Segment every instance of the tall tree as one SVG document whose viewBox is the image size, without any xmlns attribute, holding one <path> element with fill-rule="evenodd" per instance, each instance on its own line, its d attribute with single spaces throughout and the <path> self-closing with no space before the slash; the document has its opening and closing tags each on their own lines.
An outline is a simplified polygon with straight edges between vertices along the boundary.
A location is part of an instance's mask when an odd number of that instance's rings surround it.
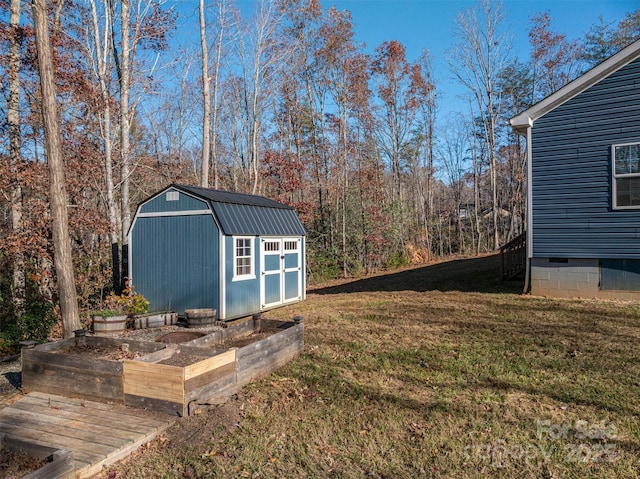
<svg viewBox="0 0 640 479">
<path fill-rule="evenodd" d="M 567 40 L 566 35 L 555 32 L 551 30 L 552 19 L 548 11 L 532 17 L 532 27 L 529 33 L 529 40 L 532 47 L 532 103 L 551 94 L 572 80 L 578 73 L 578 59 L 580 55 L 580 49 L 577 42 Z"/>
<path fill-rule="evenodd" d="M 109 221 L 109 235 L 111 243 L 112 267 L 112 279 L 114 288 L 118 288 L 121 283 L 118 224 L 118 216 L 115 196 L 113 154 L 113 130 L 111 108 L 112 99 L 109 85 L 112 73 L 113 46 L 112 33 L 113 18 L 109 0 L 104 0 L 99 13 L 95 0 L 91 0 L 91 25 L 87 40 L 93 68 L 93 73 L 97 80 L 100 94 L 100 112 L 101 134 L 104 152 L 105 190 L 106 194 L 107 214 Z"/>
<path fill-rule="evenodd" d="M 254 20 L 251 24 L 245 25 L 244 32 L 240 39 L 240 60 L 242 64 L 243 93 L 246 122 L 245 130 L 247 150 L 249 161 L 249 189 L 255 195 L 258 191 L 260 177 L 259 172 L 261 148 L 260 143 L 268 101 L 277 89 L 276 85 L 282 65 L 282 60 L 286 58 L 291 51 L 284 38 L 279 35 L 279 29 L 283 16 L 273 0 L 259 0 Z"/>
<path fill-rule="evenodd" d="M 67 209 L 68 199 L 65 181 L 65 174 L 56 102 L 56 88 L 53 70 L 53 57 L 49 37 L 47 0 L 33 0 L 32 5 L 38 57 L 42 103 L 42 110 L 49 175 L 49 195 L 52 223 L 52 231 L 54 250 L 54 259 L 58 285 L 60 308 L 64 337 L 73 337 L 73 331 L 81 328 L 79 317 L 69 229 Z"/>
<path fill-rule="evenodd" d="M 202 152 L 201 165 L 200 186 L 207 188 L 209 185 L 210 138 L 211 106 L 211 99 L 209 69 L 208 52 L 206 29 L 205 10 L 205 4 L 204 0 L 199 0 L 199 7 L 200 35 L 202 66 L 202 84 L 203 106 Z"/>
<path fill-rule="evenodd" d="M 119 74 L 120 94 L 120 123 L 121 187 L 121 225 L 123 266 L 121 276 L 127 275 L 125 260 L 128 256 L 126 249 L 128 245 L 127 236 L 131 221 L 130 208 L 130 172 L 131 168 L 130 133 L 131 114 L 130 109 L 130 88 L 131 60 L 130 27 L 131 16 L 129 0 L 121 0 L 121 45 Z M 113 286 L 117 291 L 121 289 L 122 284 Z"/>
<path fill-rule="evenodd" d="M 490 0 L 482 0 L 479 7 L 469 9 L 457 17 L 458 39 L 448 59 L 451 70 L 460 83 L 470 91 L 482 125 L 484 142 L 490 170 L 492 224 L 493 234 L 493 246 L 496 250 L 500 245 L 498 218 L 499 205 L 498 198 L 497 156 L 500 109 L 499 74 L 508 60 L 510 40 L 506 33 L 502 32 L 503 13 L 501 4 Z"/>
<path fill-rule="evenodd" d="M 616 25 L 612 23 L 607 23 L 601 15 L 599 22 L 593 25 L 587 33 L 582 45 L 581 58 L 586 64 L 587 69 L 592 67 L 605 60 L 636 40 L 640 38 L 640 8 L 626 14 L 624 18 Z"/>
<path fill-rule="evenodd" d="M 20 179 L 22 138 L 20 122 L 20 44 L 22 36 L 20 23 L 21 9 L 21 0 L 11 0 L 10 9 L 9 56 L 8 72 L 9 78 L 9 86 L 7 106 L 7 122 L 8 126 L 11 188 L 10 198 L 11 204 L 11 223 L 13 235 L 18 239 L 22 236 L 22 221 L 23 211 L 22 188 Z M 13 275 L 12 290 L 14 313 L 16 318 L 20 318 L 24 312 L 25 308 L 26 282 L 24 254 L 21 247 L 16 247 L 13 259 Z"/>
</svg>

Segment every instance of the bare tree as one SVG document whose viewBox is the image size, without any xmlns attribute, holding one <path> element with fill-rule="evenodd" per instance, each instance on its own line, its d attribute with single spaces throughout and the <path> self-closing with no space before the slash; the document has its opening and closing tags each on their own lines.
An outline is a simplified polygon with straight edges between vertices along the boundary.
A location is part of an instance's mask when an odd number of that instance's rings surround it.
<svg viewBox="0 0 640 479">
<path fill-rule="evenodd" d="M 460 14 L 457 20 L 458 32 L 458 43 L 454 46 L 448 59 L 451 70 L 460 83 L 471 92 L 477 110 L 476 114 L 480 117 L 483 130 L 483 138 L 490 168 L 490 177 L 492 204 L 493 246 L 496 250 L 500 245 L 498 218 L 499 206 L 498 202 L 497 159 L 497 131 L 500 114 L 499 87 L 500 73 L 508 60 L 510 40 L 507 34 L 501 32 L 503 17 L 501 4 L 490 0 L 482 0 L 479 7 L 470 9 Z"/>
<path fill-rule="evenodd" d="M 213 82 L 212 107 L 211 130 L 211 157 L 213 169 L 214 181 L 214 188 L 219 188 L 219 174 L 218 167 L 219 163 L 217 143 L 218 139 L 219 98 L 220 90 L 220 77 L 223 43 L 228 22 L 228 18 L 229 12 L 226 0 L 217 0 L 218 33 L 216 44 L 216 55 L 212 80 Z"/>
<path fill-rule="evenodd" d="M 57 277 L 60 307 L 64 337 L 73 337 L 73 331 L 81 328 L 79 317 L 67 213 L 68 198 L 66 189 L 62 150 L 57 113 L 55 81 L 53 71 L 52 53 L 49 38 L 47 0 L 33 0 L 32 4 L 40 80 L 42 99 L 42 108 L 49 176 L 49 190 L 55 266 Z"/>
<path fill-rule="evenodd" d="M 104 150 L 105 184 L 107 211 L 109 222 L 109 234 L 111 242 L 112 255 L 113 283 L 115 289 L 121 284 L 119 248 L 118 219 L 114 187 L 112 126 L 111 109 L 111 97 L 109 87 L 109 81 L 112 71 L 111 61 L 112 57 L 112 11 L 109 5 L 109 0 L 104 0 L 102 11 L 100 16 L 95 0 L 91 0 L 91 26 L 88 35 L 88 49 L 92 62 L 93 72 L 98 82 L 101 100 L 100 124 Z"/>
<path fill-rule="evenodd" d="M 267 101 L 271 94 L 276 91 L 275 85 L 280 71 L 281 61 L 288 56 L 290 50 L 282 41 L 278 34 L 278 28 L 283 17 L 282 13 L 278 11 L 273 0 L 259 0 L 257 10 L 253 23 L 246 27 L 245 35 L 240 37 L 240 59 L 242 66 L 244 89 L 243 93 L 245 113 L 247 120 L 246 132 L 249 161 L 249 178 L 252 193 L 257 193 L 259 184 L 260 141 Z"/>
<path fill-rule="evenodd" d="M 130 7 L 129 0 L 121 0 L 121 46 L 119 75 L 120 85 L 120 143 L 121 165 L 121 213 L 123 258 L 126 254 L 125 250 L 128 246 L 127 236 L 131 220 L 129 207 L 130 199 L 130 173 L 131 169 L 130 150 L 130 123 L 131 119 L 130 106 L 130 89 L 131 57 L 130 34 Z M 113 285 L 117 290 L 121 285 Z M 121 271 L 124 276 L 126 271 Z"/>
<path fill-rule="evenodd" d="M 203 119 L 202 142 L 201 174 L 200 183 L 202 187 L 208 187 L 209 183 L 209 162 L 210 140 L 211 102 L 208 54 L 208 50 L 206 32 L 205 9 L 204 0 L 199 0 L 200 37 L 202 56 L 202 83 L 203 105 Z"/>
<path fill-rule="evenodd" d="M 13 234 L 20 238 L 22 230 L 22 217 L 23 213 L 22 190 L 20 179 L 20 173 L 22 138 L 21 134 L 19 109 L 20 101 L 20 28 L 21 0 L 11 0 L 10 9 L 9 62 L 8 68 L 9 84 L 7 107 L 7 119 L 9 134 L 9 150 L 11 177 L 11 223 Z M 23 252 L 18 248 L 14 256 L 13 269 L 13 303 L 15 317 L 19 318 L 24 314 L 26 289 L 25 261 Z"/>
</svg>

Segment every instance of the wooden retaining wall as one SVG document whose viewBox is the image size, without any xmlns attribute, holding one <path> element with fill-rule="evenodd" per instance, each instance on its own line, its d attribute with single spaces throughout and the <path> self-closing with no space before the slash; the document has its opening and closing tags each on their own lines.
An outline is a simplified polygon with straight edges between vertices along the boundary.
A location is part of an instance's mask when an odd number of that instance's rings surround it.
<svg viewBox="0 0 640 479">
<path fill-rule="evenodd" d="M 191 404 L 201 402 L 220 402 L 254 379 L 272 372 L 302 352 L 304 326 L 302 321 L 288 322 L 264 320 L 260 321 L 249 320 L 185 344 L 169 344 L 100 337 L 86 337 L 87 344 L 120 347 L 122 343 L 128 343 L 130 350 L 146 353 L 141 357 L 132 360 L 116 361 L 92 359 L 52 352 L 75 344 L 74 338 L 22 350 L 23 388 L 26 392 L 34 391 L 106 402 L 110 402 L 172 414 L 187 415 Z M 253 332 L 256 326 L 277 332 L 242 347 L 216 350 L 221 342 Z"/>
<path fill-rule="evenodd" d="M 100 360 L 87 358 L 77 355 L 67 355 L 54 351 L 75 346 L 75 337 L 70 339 L 43 344 L 36 347 L 22 350 L 22 387 L 25 392 L 38 391 L 105 402 L 112 401 L 118 403 L 124 403 L 123 363 L 119 361 Z M 165 347 L 158 343 L 101 337 L 97 336 L 89 336 L 85 338 L 87 345 L 98 347 L 119 347 L 124 343 L 128 343 L 131 350 L 149 353 Z"/>
</svg>

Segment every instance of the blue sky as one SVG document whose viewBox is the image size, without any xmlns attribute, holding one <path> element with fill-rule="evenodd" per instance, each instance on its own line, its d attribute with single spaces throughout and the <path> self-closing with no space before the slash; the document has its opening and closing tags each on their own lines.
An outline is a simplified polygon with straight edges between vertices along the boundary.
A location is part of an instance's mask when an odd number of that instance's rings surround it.
<svg viewBox="0 0 640 479">
<path fill-rule="evenodd" d="M 333 5 L 340 10 L 350 10 L 354 24 L 356 41 L 366 44 L 366 51 L 371 54 L 383 41 L 398 40 L 406 47 L 408 60 L 415 61 L 423 49 L 428 49 L 431 53 L 437 89 L 440 95 L 440 105 L 439 120 L 445 120 L 448 115 L 463 108 L 466 103 L 458 98 L 465 93 L 456 83 L 449 71 L 445 55 L 455 42 L 455 20 L 458 13 L 479 4 L 477 0 L 323 0 L 323 9 Z M 592 25 L 599 22 L 600 15 L 608 22 L 616 23 L 624 17 L 626 13 L 640 8 L 640 0 L 504 0 L 503 5 L 505 16 L 505 27 L 513 36 L 512 54 L 525 61 L 529 54 L 528 35 L 531 17 L 548 10 L 553 21 L 552 28 L 555 32 L 566 34 L 569 40 L 582 39 Z"/>
<path fill-rule="evenodd" d="M 349 10 L 352 15 L 356 43 L 365 44 L 365 52 L 372 53 L 383 41 L 398 40 L 406 47 L 408 61 L 415 61 L 424 48 L 430 51 L 439 99 L 438 123 L 442 124 L 456 112 L 466 112 L 469 104 L 461 98 L 468 93 L 452 78 L 445 56 L 447 52 L 455 43 L 456 16 L 461 12 L 479 4 L 479 0 L 319 0 L 324 10 L 333 5 L 340 10 Z M 526 62 L 529 55 L 528 33 L 531 26 L 530 17 L 549 10 L 553 22 L 552 27 L 553 31 L 566 34 L 569 40 L 581 40 L 593 24 L 598 23 L 600 15 L 608 23 L 617 23 L 629 12 L 640 8 L 640 0 L 502 0 L 505 17 L 504 28 L 511 34 L 513 43 L 511 54 Z M 198 3 L 194 0 L 176 2 L 183 16 L 178 29 L 182 28 L 181 41 L 189 37 L 189 48 L 199 49 L 197 34 Z M 251 15 L 258 0 L 235 0 L 245 15 Z"/>
</svg>

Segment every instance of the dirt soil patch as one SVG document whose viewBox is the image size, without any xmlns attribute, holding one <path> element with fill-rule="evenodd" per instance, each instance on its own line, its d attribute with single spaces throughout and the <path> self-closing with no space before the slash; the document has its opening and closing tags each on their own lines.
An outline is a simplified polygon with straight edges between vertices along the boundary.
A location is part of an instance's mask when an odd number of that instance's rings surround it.
<svg viewBox="0 0 640 479">
<path fill-rule="evenodd" d="M 88 345 L 72 346 L 50 350 L 51 353 L 72 356 L 81 356 L 87 359 L 91 359 L 115 361 L 122 361 L 126 359 L 132 360 L 140 357 L 146 353 L 128 349 L 128 345 L 124 347 L 110 347 Z"/>
<path fill-rule="evenodd" d="M 36 459 L 24 453 L 13 451 L 5 447 L 0 449 L 0 477 L 4 479 L 18 479 L 42 467 L 48 463 L 47 459 Z"/>
</svg>

